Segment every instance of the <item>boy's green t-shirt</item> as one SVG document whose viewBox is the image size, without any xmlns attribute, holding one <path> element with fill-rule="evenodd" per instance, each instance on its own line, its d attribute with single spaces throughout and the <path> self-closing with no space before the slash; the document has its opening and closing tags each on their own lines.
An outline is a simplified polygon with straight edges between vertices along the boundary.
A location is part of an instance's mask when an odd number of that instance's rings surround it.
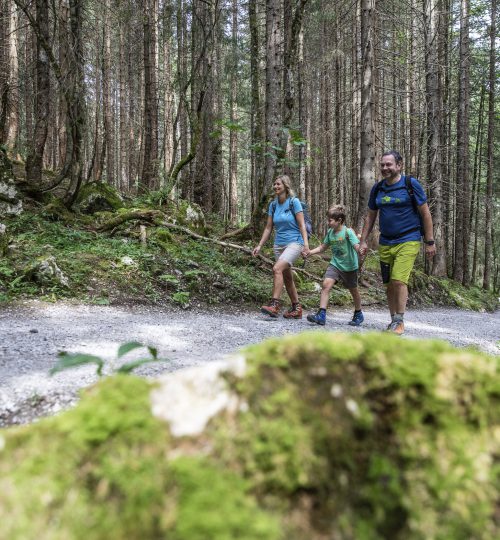
<svg viewBox="0 0 500 540">
<path fill-rule="evenodd" d="M 353 271 L 358 269 L 358 257 L 353 245 L 359 244 L 359 240 L 353 230 L 343 226 L 341 230 L 336 234 L 332 229 L 328 229 L 327 233 L 323 241 L 323 244 L 330 245 L 332 249 L 332 258 L 329 263 L 338 269 L 346 272 Z"/>
</svg>

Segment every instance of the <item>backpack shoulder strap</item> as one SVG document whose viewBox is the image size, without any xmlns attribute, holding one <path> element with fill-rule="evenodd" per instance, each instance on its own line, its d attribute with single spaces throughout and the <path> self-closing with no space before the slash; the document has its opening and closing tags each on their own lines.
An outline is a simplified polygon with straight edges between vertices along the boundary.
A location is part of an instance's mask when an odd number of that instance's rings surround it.
<svg viewBox="0 0 500 540">
<path fill-rule="evenodd" d="M 374 198 L 375 196 L 375 200 L 381 188 L 384 181 L 385 180 L 380 180 L 380 181 L 376 183 L 375 187 Z"/>
<path fill-rule="evenodd" d="M 408 193 L 410 197 L 411 201 L 414 211 L 418 213 L 418 207 L 410 175 L 405 175 L 405 186 Z"/>
<path fill-rule="evenodd" d="M 413 187 L 411 180 L 411 176 L 409 175 L 405 175 L 405 186 L 408 192 L 412 197 L 414 196 L 414 192 Z"/>
</svg>

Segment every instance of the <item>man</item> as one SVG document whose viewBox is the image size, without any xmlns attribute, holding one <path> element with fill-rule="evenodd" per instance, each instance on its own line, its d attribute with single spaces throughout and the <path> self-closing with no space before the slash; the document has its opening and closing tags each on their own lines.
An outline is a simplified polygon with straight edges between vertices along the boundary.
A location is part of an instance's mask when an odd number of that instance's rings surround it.
<svg viewBox="0 0 500 540">
<path fill-rule="evenodd" d="M 365 256 L 367 249 L 367 239 L 374 225 L 379 211 L 380 215 L 379 225 L 380 229 L 379 250 L 382 279 L 386 287 L 389 308 L 392 322 L 388 325 L 388 331 L 400 335 L 404 333 L 404 317 L 408 296 L 408 282 L 414 263 L 419 251 L 422 233 L 424 237 L 426 256 L 431 259 L 437 251 L 434 243 L 432 218 L 427 203 L 427 199 L 422 187 L 415 178 L 401 176 L 403 161 L 401 156 L 395 149 L 383 154 L 380 164 L 381 174 L 384 179 L 372 188 L 368 204 L 368 211 L 360 241 L 360 255 Z"/>
</svg>

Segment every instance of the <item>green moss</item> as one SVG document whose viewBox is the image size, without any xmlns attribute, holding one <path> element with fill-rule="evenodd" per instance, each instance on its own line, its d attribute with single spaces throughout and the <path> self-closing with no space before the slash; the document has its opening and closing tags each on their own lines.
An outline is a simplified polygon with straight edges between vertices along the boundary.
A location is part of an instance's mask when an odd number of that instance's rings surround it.
<svg viewBox="0 0 500 540">
<path fill-rule="evenodd" d="M 84 213 L 88 213 L 90 214 L 99 211 L 113 210 L 116 211 L 123 207 L 123 199 L 117 190 L 110 185 L 102 182 L 92 182 L 84 185 L 80 190 L 74 207 Z"/>
<path fill-rule="evenodd" d="M 167 482 L 158 467 L 167 438 L 161 424 L 152 418 L 149 411 L 149 383 L 136 377 L 118 376 L 106 380 L 85 393 L 78 407 L 57 418 L 49 419 L 31 427 L 13 430 L 6 441 L 6 446 L 0 461 L 2 506 L 9 513 L 2 515 L 2 538 L 35 538 L 35 530 L 43 531 L 42 538 L 140 538 L 143 532 L 151 537 L 159 527 L 150 513 L 163 507 Z M 12 472 L 7 481 L 4 474 L 9 468 Z M 4 459 L 7 452 L 15 462 Z"/>
<path fill-rule="evenodd" d="M 67 209 L 62 200 L 52 196 L 48 198 L 47 204 L 42 209 L 41 215 L 47 219 L 53 221 L 60 221 L 69 224 L 74 222 L 75 218 L 74 214 Z"/>
<path fill-rule="evenodd" d="M 248 483 L 233 473 L 219 470 L 206 460 L 183 457 L 172 462 L 170 468 L 174 482 L 179 488 L 179 508 L 172 536 L 172 540 L 205 540 L 209 539 L 226 540 L 271 540 L 281 538 L 278 520 L 259 509 L 257 502 L 248 492 Z"/>
</svg>

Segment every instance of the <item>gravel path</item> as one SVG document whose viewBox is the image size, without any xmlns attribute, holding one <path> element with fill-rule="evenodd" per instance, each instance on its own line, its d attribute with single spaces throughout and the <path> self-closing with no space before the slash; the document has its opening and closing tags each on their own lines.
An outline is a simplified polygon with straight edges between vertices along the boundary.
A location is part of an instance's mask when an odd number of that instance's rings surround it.
<svg viewBox="0 0 500 540">
<path fill-rule="evenodd" d="M 137 372 L 149 376 L 217 359 L 243 346 L 260 341 L 268 337 L 301 332 L 312 328 L 321 331 L 350 331 L 361 332 L 385 329 L 388 317 L 386 311 L 369 308 L 365 311 L 365 322 L 361 328 L 352 328 L 346 324 L 352 313 L 346 310 L 331 312 L 324 328 L 311 325 L 304 319 L 300 321 L 270 320 L 257 313 L 235 311 L 230 314 L 213 311 L 160 310 L 145 306 L 126 308 L 30 302 L 23 305 L 0 309 L 0 426 L 28 422 L 39 416 L 53 413 L 74 403 L 80 388 L 87 386 L 96 380 L 95 367 L 87 366 L 69 370 L 49 378 L 48 373 L 56 362 L 58 351 L 81 352 L 99 355 L 107 360 L 107 372 L 119 364 L 113 361 L 119 344 L 133 340 L 157 347 L 161 358 L 169 358 L 168 362 L 141 367 Z M 491 354 L 499 354 L 500 326 L 500 311 L 493 314 L 472 312 L 450 309 L 426 309 L 408 311 L 405 322 L 407 334 L 403 339 L 426 338 L 442 338 L 458 346 L 473 345 Z M 130 354 L 131 359 L 141 354 L 137 351 Z M 129 355 L 121 362 L 130 360 Z"/>
</svg>

